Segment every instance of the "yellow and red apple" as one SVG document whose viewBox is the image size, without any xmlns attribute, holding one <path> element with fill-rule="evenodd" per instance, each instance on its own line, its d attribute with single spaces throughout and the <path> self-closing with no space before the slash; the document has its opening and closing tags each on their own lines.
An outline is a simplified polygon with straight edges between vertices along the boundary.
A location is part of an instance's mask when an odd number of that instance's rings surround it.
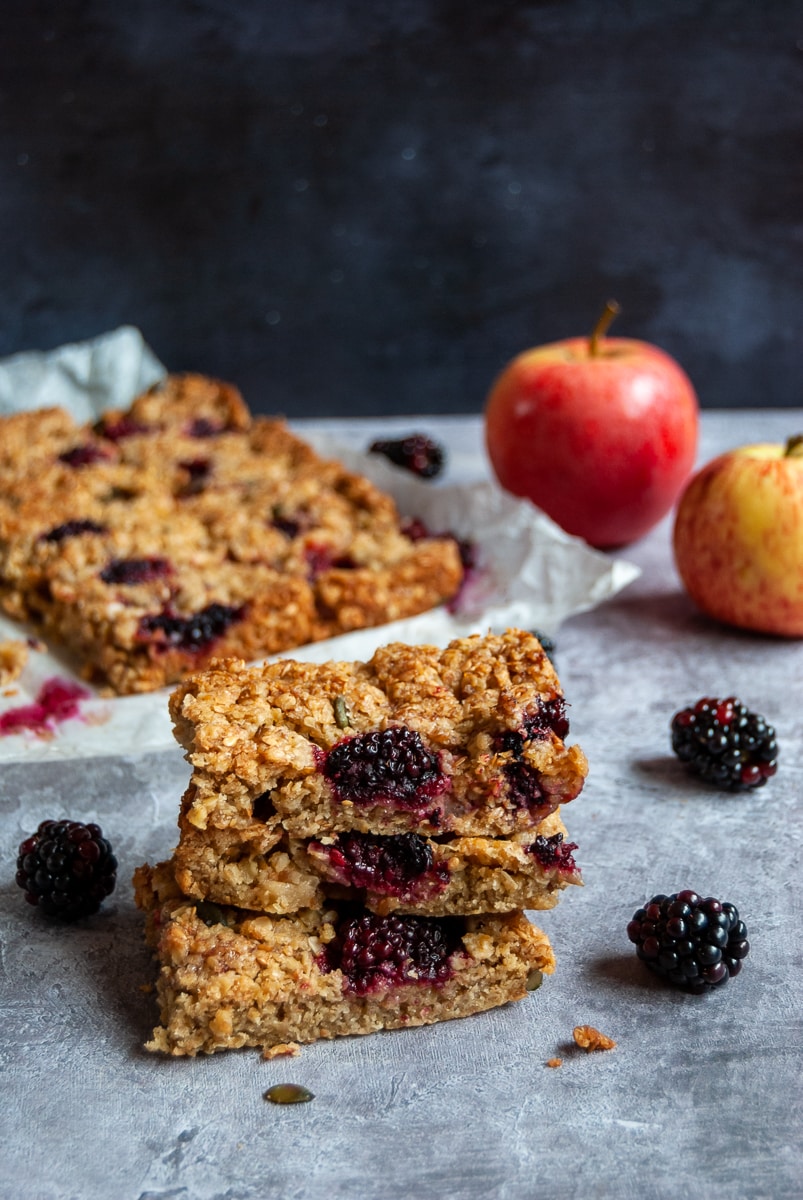
<svg viewBox="0 0 803 1200">
<path fill-rule="evenodd" d="M 710 461 L 689 481 L 678 504 L 673 533 L 673 547 L 678 572 L 691 598 L 703 612 L 721 621 L 755 631 L 791 637 L 803 637 L 803 436 L 789 438 L 788 443 L 748 445 L 725 453 Z"/>
<path fill-rule="evenodd" d="M 602 336 L 618 307 L 610 301 L 592 336 L 572 338 L 527 350 L 509 362 L 490 390 L 485 412 L 486 447 L 493 470 L 503 489 L 529 499 L 568 532 L 599 548 L 614 548 L 635 541 L 669 513 L 694 466 L 697 446 L 699 407 L 694 388 L 679 364 L 659 347 L 637 340 Z"/>
</svg>

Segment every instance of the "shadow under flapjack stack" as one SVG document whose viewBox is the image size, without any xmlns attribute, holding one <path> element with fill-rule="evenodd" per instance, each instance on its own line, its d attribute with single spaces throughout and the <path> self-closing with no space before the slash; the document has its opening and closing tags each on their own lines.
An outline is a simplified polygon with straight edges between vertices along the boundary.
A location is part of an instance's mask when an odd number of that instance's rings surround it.
<svg viewBox="0 0 803 1200">
<path fill-rule="evenodd" d="M 175 731 L 193 770 L 179 813 L 180 840 L 170 861 L 136 871 L 135 890 L 160 967 L 157 987 L 161 1022 L 147 1048 L 179 1056 L 244 1046 L 261 1046 L 268 1055 L 321 1038 L 399 1028 L 464 1016 L 521 998 L 555 968 L 549 939 L 525 917 L 524 909 L 550 909 L 567 885 L 581 883 L 559 810 L 582 789 L 588 766 L 580 747 L 566 744 L 568 721 L 559 680 L 537 637 L 517 629 L 502 634 L 457 639 L 444 649 L 395 643 L 378 648 L 369 662 L 309 664 L 290 660 L 257 667 L 226 660 L 183 682 L 169 700 Z"/>
</svg>

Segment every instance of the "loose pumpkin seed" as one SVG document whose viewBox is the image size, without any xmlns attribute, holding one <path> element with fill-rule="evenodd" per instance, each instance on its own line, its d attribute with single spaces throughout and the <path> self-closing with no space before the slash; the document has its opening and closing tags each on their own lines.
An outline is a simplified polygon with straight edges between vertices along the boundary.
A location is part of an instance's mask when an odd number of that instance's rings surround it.
<svg viewBox="0 0 803 1200">
<path fill-rule="evenodd" d="M 314 1094 L 306 1088 L 300 1085 L 287 1083 L 274 1085 L 264 1093 L 264 1099 L 276 1104 L 289 1104 L 304 1103 L 310 1101 L 314 1098 Z"/>
</svg>

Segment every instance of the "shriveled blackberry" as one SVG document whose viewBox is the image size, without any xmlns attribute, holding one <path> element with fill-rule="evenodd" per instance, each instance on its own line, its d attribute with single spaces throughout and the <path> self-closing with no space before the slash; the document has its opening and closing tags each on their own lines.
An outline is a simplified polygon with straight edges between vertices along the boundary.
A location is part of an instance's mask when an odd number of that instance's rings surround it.
<svg viewBox="0 0 803 1200">
<path fill-rule="evenodd" d="M 402 533 L 414 542 L 432 539 L 444 539 L 449 538 L 454 541 L 458 551 L 463 572 L 463 576 L 454 595 L 447 601 L 446 608 L 452 614 L 457 613 L 460 609 L 469 586 L 476 579 L 480 562 L 476 545 L 471 539 L 461 538 L 450 531 L 432 532 L 421 519 L 415 517 L 403 519 L 401 526 Z"/>
<path fill-rule="evenodd" d="M 108 585 L 134 585 L 149 582 L 166 576 L 171 573 L 171 565 L 167 559 L 160 557 L 144 557 L 138 558 L 113 559 L 100 571 L 100 579 Z"/>
<path fill-rule="evenodd" d="M 720 699 L 704 697 L 692 707 L 676 712 L 671 723 L 672 747 L 677 756 L 688 765 L 689 770 L 708 782 L 730 791 L 744 791 L 762 786 L 777 770 L 778 747 L 774 728 L 761 716 L 750 711 L 735 697 Z"/>
<path fill-rule="evenodd" d="M 89 824 L 68 820 L 48 820 L 41 822 L 35 833 L 21 843 L 18 850 L 16 882 L 24 891 L 26 900 L 49 916 L 66 921 L 73 921 L 96 912 L 104 899 L 115 888 L 117 863 L 110 844 L 97 824 Z"/>
<path fill-rule="evenodd" d="M 368 913 L 344 921 L 338 929 L 335 939 L 327 945 L 319 959 L 319 967 L 325 972 L 340 968 L 344 976 L 344 991 L 363 995 L 388 987 L 406 984 L 444 984 L 454 972 L 450 958 L 460 946 L 463 923 L 459 918 L 435 918 L 412 915 L 381 917 Z"/>
<path fill-rule="evenodd" d="M 122 415 L 118 417 L 103 416 L 94 425 L 94 432 L 100 436 L 115 443 L 131 437 L 145 434 L 149 432 L 148 427 L 127 415 Z"/>
<path fill-rule="evenodd" d="M 573 851 L 577 849 L 577 844 L 569 842 L 564 842 L 564 835 L 560 832 L 548 837 L 539 834 L 534 841 L 526 847 L 527 852 L 533 855 L 544 868 L 557 868 L 561 870 L 572 872 L 577 870 L 576 864 L 573 857 Z"/>
<path fill-rule="evenodd" d="M 521 730 L 503 730 L 494 737 L 494 749 L 498 752 L 509 751 L 518 756 L 522 754 L 526 742 L 546 736 L 549 729 L 563 741 L 568 735 L 570 726 L 566 711 L 566 702 L 563 696 L 559 695 L 547 700 L 539 697 L 535 706 L 523 716 Z"/>
<path fill-rule="evenodd" d="M 187 473 L 188 478 L 185 484 L 180 488 L 179 493 L 180 497 L 187 497 L 201 493 L 207 484 L 212 467 L 210 460 L 205 458 L 196 458 L 183 461 L 178 464 L 181 469 Z"/>
<path fill-rule="evenodd" d="M 637 910 L 627 927 L 627 935 L 637 948 L 637 955 L 651 970 L 674 985 L 699 994 L 721 985 L 738 974 L 749 949 L 746 927 L 734 905 L 711 898 L 702 899 L 695 891 L 685 890 L 671 895 L 657 894 L 643 907 Z"/>
<path fill-rule="evenodd" d="M 402 519 L 401 526 L 401 532 L 413 542 L 434 538 L 438 535 L 432 533 L 424 521 L 417 517 L 410 517 Z"/>
<path fill-rule="evenodd" d="M 186 429 L 187 436 L 198 439 L 207 439 L 216 437 L 224 431 L 224 425 L 205 417 L 200 417 L 193 420 Z"/>
<path fill-rule="evenodd" d="M 361 803 L 388 803 L 401 809 L 416 809 L 446 789 L 449 780 L 441 772 L 438 757 L 425 746 L 419 733 L 405 726 L 395 726 L 385 730 L 368 732 L 342 740 L 329 751 L 323 763 L 323 773 L 330 782 L 338 799 Z"/>
<path fill-rule="evenodd" d="M 524 761 L 519 759 L 514 759 L 505 765 L 503 771 L 507 781 L 509 798 L 514 807 L 518 809 L 530 809 L 534 819 L 545 800 L 545 793 L 542 783 L 540 774 Z M 546 808 L 543 815 L 548 813 Z"/>
<path fill-rule="evenodd" d="M 305 508 L 289 508 L 281 504 L 274 504 L 271 510 L 270 524 L 285 535 L 288 539 L 292 539 L 311 530 L 315 527 L 315 519 Z"/>
<path fill-rule="evenodd" d="M 564 696 L 558 695 L 548 700 L 539 698 L 536 708 L 525 716 L 524 726 L 528 739 L 536 738 L 542 735 L 547 729 L 551 729 L 560 740 L 565 740 L 569 732 L 570 726 L 566 711 L 566 702 Z"/>
<path fill-rule="evenodd" d="M 449 880 L 448 867 L 444 864 L 434 865 L 432 851 L 426 839 L 415 833 L 404 833 L 384 836 L 348 831 L 339 834 L 333 845 L 323 847 L 322 843 L 313 843 L 316 849 L 326 851 L 333 877 L 342 884 L 388 896 L 407 897 L 418 894 L 423 884 L 428 893 L 444 890 Z"/>
<path fill-rule="evenodd" d="M 86 518 L 70 520 L 54 527 L 41 535 L 38 540 L 53 543 L 60 543 L 69 538 L 89 534 L 98 534 L 106 532 L 106 526 L 94 520 Z"/>
<path fill-rule="evenodd" d="M 216 640 L 223 635 L 232 624 L 241 619 L 245 611 L 244 607 L 212 603 L 193 615 L 184 617 L 168 612 L 146 615 L 139 622 L 138 635 L 141 640 L 150 640 L 155 636 L 167 647 L 174 647 L 187 652 L 196 652 L 206 649 Z"/>
<path fill-rule="evenodd" d="M 321 574 L 333 569 L 354 569 L 357 565 L 351 556 L 347 554 L 343 555 L 335 554 L 329 546 L 317 543 L 309 543 L 304 549 L 304 556 L 308 571 L 310 581 L 314 582 Z"/>
<path fill-rule="evenodd" d="M 76 469 L 110 459 L 110 455 L 103 447 L 89 443 L 74 447 L 58 455 L 59 460 L 66 465 Z"/>
<path fill-rule="evenodd" d="M 415 433 L 399 439 L 378 439 L 372 442 L 368 452 L 381 454 L 394 464 L 403 468 L 422 478 L 433 478 L 441 472 L 445 463 L 446 455 L 443 447 L 425 434 Z"/>
<path fill-rule="evenodd" d="M 521 728 L 512 730 L 502 730 L 495 734 L 492 744 L 495 752 L 502 754 L 510 753 L 512 757 L 502 768 L 508 787 L 508 795 L 515 808 L 529 808 L 534 815 L 542 804 L 545 796 L 540 774 L 525 760 L 524 751 L 528 742 L 545 737 L 550 730 L 562 739 L 568 735 L 569 727 L 564 698 L 559 695 L 547 700 L 539 698 L 535 706 L 523 716 Z M 543 810 L 544 817 L 551 809 L 547 804 Z"/>
<path fill-rule="evenodd" d="M 273 517 L 271 522 L 272 526 L 278 530 L 291 540 L 297 536 L 301 530 L 301 524 L 299 520 L 277 514 Z"/>
</svg>

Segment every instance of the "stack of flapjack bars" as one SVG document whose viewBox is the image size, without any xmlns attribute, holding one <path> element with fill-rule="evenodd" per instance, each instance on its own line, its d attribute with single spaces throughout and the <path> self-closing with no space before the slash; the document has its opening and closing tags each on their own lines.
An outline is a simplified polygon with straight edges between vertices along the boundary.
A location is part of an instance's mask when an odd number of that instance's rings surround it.
<svg viewBox="0 0 803 1200">
<path fill-rule="evenodd" d="M 529 921 L 524 910 L 553 908 L 565 886 L 582 882 L 559 810 L 579 794 L 588 769 L 582 750 L 566 742 L 569 727 L 564 697 L 552 663 L 535 634 L 511 628 L 503 633 L 457 639 L 444 648 L 393 643 L 379 647 L 368 662 L 303 663 L 288 659 L 256 667 L 227 658 L 184 680 L 171 695 L 169 713 L 193 772 L 179 811 L 179 841 L 169 861 L 136 870 L 135 892 L 157 960 L 160 1021 L 147 1048 L 178 1056 L 245 1046 L 261 1047 L 267 1056 L 293 1052 L 315 1039 L 415 1026 L 468 1015 L 522 998 L 555 968 L 548 937 Z"/>
</svg>

